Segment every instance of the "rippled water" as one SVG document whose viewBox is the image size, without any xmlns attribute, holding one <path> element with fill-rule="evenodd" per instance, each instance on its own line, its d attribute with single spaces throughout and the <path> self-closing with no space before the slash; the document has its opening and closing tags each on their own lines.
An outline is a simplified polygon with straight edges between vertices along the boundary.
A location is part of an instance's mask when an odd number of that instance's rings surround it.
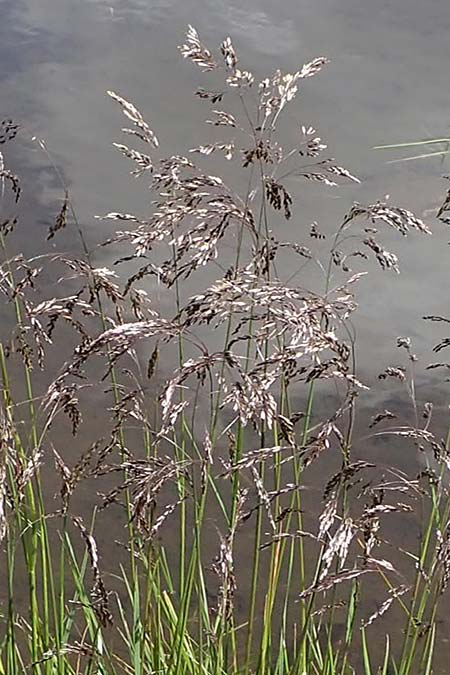
<svg viewBox="0 0 450 675">
<path fill-rule="evenodd" d="M 138 103 L 157 131 L 166 152 L 179 151 L 201 139 L 197 105 L 191 91 L 200 80 L 197 72 L 181 61 L 176 48 L 188 22 L 195 24 L 206 42 L 213 45 L 227 34 L 232 35 L 243 62 L 262 76 L 278 67 L 288 70 L 321 53 L 333 60 L 324 73 L 308 83 L 302 102 L 284 123 L 288 134 L 300 122 L 316 126 L 335 157 L 362 178 L 362 186 L 325 193 L 318 213 L 316 203 L 306 202 L 303 219 L 316 218 L 326 228 L 333 228 L 353 200 L 374 200 L 390 193 L 392 201 L 429 215 L 445 190 L 439 177 L 444 170 L 438 160 L 406 164 L 386 164 L 387 155 L 370 149 L 377 144 L 443 134 L 449 122 L 450 98 L 447 67 L 450 48 L 448 40 L 450 17 L 444 0 L 369 3 L 358 0 L 285 2 L 279 7 L 262 0 L 245 2 L 245 9 L 234 2 L 107 1 L 3 0 L 0 4 L 0 54 L 1 58 L 0 91 L 2 115 L 24 120 L 32 132 L 46 140 L 69 186 L 81 218 L 94 238 L 99 225 L 92 217 L 112 209 L 143 208 L 146 191 L 126 179 L 123 164 L 116 160 L 110 143 L 118 134 L 118 114 L 103 92 L 114 88 Z M 405 333 L 416 338 L 418 350 L 429 346 L 430 331 L 417 320 L 423 313 L 443 310 L 447 282 L 447 233 L 438 224 L 433 239 L 415 238 L 405 242 L 393 234 L 388 241 L 401 255 L 403 274 L 398 278 L 373 272 L 366 282 L 367 296 L 360 325 L 363 342 L 375 360 L 388 358 L 394 336 Z M 53 195 L 51 174 L 37 157 L 33 185 L 36 210 Z M 288 236 L 295 237 L 303 224 L 294 219 Z M 376 314 L 380 319 L 368 329 L 365 320 Z M 430 295 L 430 288 L 443 290 Z"/>
<path fill-rule="evenodd" d="M 328 143 L 332 155 L 362 179 L 361 185 L 322 193 L 319 203 L 300 192 L 301 217 L 292 219 L 285 238 L 296 239 L 314 218 L 324 230 L 332 232 L 353 201 L 374 201 L 389 193 L 393 201 L 430 218 L 446 188 L 439 176 L 449 168 L 435 160 L 387 165 L 388 155 L 371 150 L 377 144 L 443 134 L 450 124 L 450 90 L 448 78 L 450 19 L 447 0 L 285 0 L 278 4 L 268 0 L 208 0 L 0 0 L 0 118 L 11 117 L 24 123 L 31 133 L 45 139 L 67 183 L 89 242 L 99 241 L 102 226 L 93 216 L 112 210 L 145 210 L 147 196 L 143 187 L 128 180 L 126 169 L 110 144 L 118 135 L 120 118 L 104 91 L 114 89 L 137 103 L 157 132 L 165 154 L 180 153 L 202 140 L 198 104 L 191 93 L 200 81 L 199 73 L 181 60 L 177 50 L 188 22 L 196 26 L 205 42 L 213 46 L 230 34 L 242 60 L 256 75 L 264 76 L 278 67 L 290 71 L 319 54 L 331 58 L 331 63 L 321 75 L 308 82 L 297 109 L 286 117 L 285 132 L 292 135 L 299 124 L 313 124 Z M 400 256 L 402 273 L 399 277 L 373 269 L 361 285 L 361 309 L 357 323 L 359 372 L 373 383 L 376 373 L 392 362 L 396 335 L 411 335 L 417 353 L 426 361 L 440 332 L 420 319 L 425 314 L 444 313 L 448 310 L 450 237 L 442 225 L 434 224 L 434 237 L 413 237 L 405 241 L 392 232 L 383 239 Z M 32 254 L 34 243 L 48 225 L 48 208 L 62 192 L 46 159 L 35 151 L 15 149 L 10 160 L 26 180 L 28 210 L 20 237 L 26 254 Z M 387 392 L 376 386 L 368 401 L 382 401 Z M 434 386 L 432 378 L 423 378 L 426 393 Z"/>
</svg>

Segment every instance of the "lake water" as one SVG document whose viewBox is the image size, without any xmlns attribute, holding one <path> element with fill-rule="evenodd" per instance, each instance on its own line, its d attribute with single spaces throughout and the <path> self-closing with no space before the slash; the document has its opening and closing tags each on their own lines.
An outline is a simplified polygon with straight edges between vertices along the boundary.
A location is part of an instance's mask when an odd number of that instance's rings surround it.
<svg viewBox="0 0 450 675">
<path fill-rule="evenodd" d="M 120 116 L 104 91 L 112 88 L 137 103 L 157 132 L 165 153 L 180 152 L 202 140 L 203 131 L 198 118 L 204 113 L 191 93 L 202 80 L 197 70 L 181 60 L 176 46 L 181 43 L 187 22 L 195 25 L 206 43 L 215 47 L 225 35 L 231 35 L 242 62 L 261 77 L 278 67 L 289 72 L 318 55 L 328 56 L 332 62 L 318 77 L 308 81 L 301 101 L 285 122 L 288 131 L 299 123 L 313 124 L 327 142 L 332 155 L 362 179 L 361 186 L 323 192 L 319 213 L 316 200 L 307 212 L 326 229 L 334 228 L 353 201 L 374 201 L 389 194 L 392 202 L 409 208 L 430 218 L 446 187 L 440 177 L 446 168 L 436 159 L 404 164 L 386 164 L 386 160 L 401 154 L 372 151 L 374 145 L 442 135 L 448 129 L 450 104 L 447 72 L 450 17 L 444 0 L 380 2 L 375 3 L 345 0 L 284 1 L 280 8 L 262 0 L 245 2 L 245 10 L 236 2 L 102 1 L 2 0 L 0 30 L 0 94 L 3 119 L 9 116 L 26 124 L 32 134 L 44 138 L 70 189 L 80 219 L 93 242 L 101 225 L 93 216 L 113 210 L 141 210 L 147 202 L 144 188 L 128 179 L 125 163 L 120 161 L 110 143 L 119 137 Z M 400 256 L 403 273 L 398 277 L 373 270 L 362 286 L 367 296 L 359 327 L 365 346 L 370 348 L 371 363 L 383 363 L 391 354 L 396 335 L 411 335 L 418 353 L 430 347 L 431 328 L 420 321 L 422 314 L 444 312 L 448 287 L 447 231 L 439 224 L 434 227 L 434 238 L 412 237 L 407 242 L 392 232 L 385 240 Z M 28 236 L 46 225 L 45 207 L 56 194 L 52 171 L 38 155 L 33 162 L 32 198 L 35 211 L 44 215 L 30 222 Z M 292 219 L 288 235 L 295 239 L 302 224 Z M 299 186 L 298 193 L 308 195 L 308 186 Z M 366 321 L 374 315 L 380 317 L 376 323 Z"/>
<path fill-rule="evenodd" d="M 325 55 L 332 61 L 320 75 L 304 84 L 305 93 L 286 117 L 285 128 L 289 135 L 299 124 L 313 124 L 328 144 L 332 155 L 361 179 L 361 185 L 322 191 L 320 201 L 308 197 L 308 186 L 298 186 L 303 220 L 290 220 L 285 239 L 308 241 L 300 229 L 316 219 L 324 230 L 332 232 L 354 200 L 373 202 L 389 193 L 392 203 L 410 208 L 432 225 L 433 237 L 414 235 L 405 240 L 396 233 L 387 231 L 384 242 L 399 255 L 402 274 L 383 273 L 373 266 L 360 288 L 361 310 L 356 324 L 360 377 L 375 387 L 364 401 L 385 406 L 386 386 L 377 383 L 376 374 L 399 359 L 395 346 L 396 336 L 409 335 L 423 364 L 432 359 L 431 347 L 443 335 L 441 328 L 422 321 L 423 314 L 445 314 L 448 310 L 450 233 L 432 217 L 447 188 L 440 176 L 450 168 L 437 159 L 391 164 L 386 160 L 402 155 L 372 150 L 375 145 L 446 135 L 450 122 L 450 91 L 448 73 L 450 50 L 450 14 L 447 0 L 286 0 L 278 4 L 264 0 L 208 0 L 0 0 L 0 118 L 10 117 L 24 124 L 29 134 L 44 138 L 67 184 L 89 244 L 97 243 L 108 227 L 94 217 L 109 211 L 140 212 L 146 208 L 148 196 L 142 185 L 128 178 L 126 160 L 121 161 L 111 143 L 119 139 L 120 115 L 104 91 L 113 89 L 136 103 L 158 135 L 165 155 L 184 152 L 202 141 L 201 119 L 204 112 L 191 92 L 203 81 L 198 71 L 182 60 L 177 50 L 189 22 L 197 28 L 205 43 L 214 48 L 229 34 L 242 61 L 259 78 L 278 69 L 291 72 L 318 55 Z M 61 192 L 48 160 L 36 150 L 11 146 L 8 162 L 25 177 L 27 211 L 18 238 L 26 255 L 33 255 L 35 242 L 44 235 Z M 444 406 L 445 392 L 433 377 L 420 370 L 421 400 L 431 397 Z M 399 460 L 401 464 L 416 463 L 414 457 Z"/>
</svg>

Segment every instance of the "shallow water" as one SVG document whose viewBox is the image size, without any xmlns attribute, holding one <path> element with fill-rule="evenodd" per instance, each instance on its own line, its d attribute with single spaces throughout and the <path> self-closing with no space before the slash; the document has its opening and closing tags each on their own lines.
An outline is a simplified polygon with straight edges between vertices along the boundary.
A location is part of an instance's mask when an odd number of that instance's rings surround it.
<svg viewBox="0 0 450 675">
<path fill-rule="evenodd" d="M 353 201 L 374 201 L 389 193 L 392 201 L 430 218 L 447 188 L 440 176 L 449 168 L 435 159 L 408 163 L 386 164 L 390 155 L 372 150 L 375 145 L 445 134 L 450 122 L 450 92 L 448 74 L 450 17 L 447 0 L 378 0 L 285 0 L 279 7 L 267 0 L 249 0 L 243 5 L 233 0 L 77 0 L 0 0 L 0 118 L 11 117 L 24 123 L 30 133 L 44 139 L 63 174 L 89 242 L 94 245 L 107 227 L 93 217 L 109 211 L 142 211 L 148 200 L 144 187 L 128 179 L 126 163 L 120 161 L 110 143 L 118 138 L 121 119 L 104 90 L 113 89 L 136 102 L 159 136 L 165 154 L 180 153 L 202 141 L 198 104 L 191 93 L 201 81 L 198 71 L 182 61 L 176 48 L 188 23 L 195 25 L 206 44 L 213 46 L 230 34 L 243 63 L 259 77 L 280 69 L 290 71 L 319 54 L 331 58 L 331 64 L 318 77 L 308 81 L 301 101 L 283 122 L 286 133 L 294 133 L 297 124 L 314 125 L 327 142 L 332 155 L 362 179 L 361 185 L 323 192 L 318 213 L 316 199 L 308 198 L 308 189 L 299 186 L 302 219 L 290 221 L 285 238 L 307 242 L 301 230 L 316 218 L 324 230 L 332 232 Z M 411 335 L 416 353 L 426 362 L 431 359 L 431 347 L 443 333 L 437 326 L 423 323 L 422 315 L 445 313 L 448 309 L 450 238 L 443 225 L 433 222 L 434 237 L 413 236 L 406 241 L 393 232 L 384 237 L 387 246 L 399 254 L 402 275 L 382 273 L 372 266 L 360 289 L 361 309 L 356 323 L 360 376 L 374 387 L 364 404 L 386 406 L 387 388 L 377 383 L 376 374 L 397 359 L 395 340 L 398 335 Z M 54 208 L 61 191 L 48 160 L 35 150 L 11 149 L 10 163 L 25 177 L 28 210 L 17 237 L 26 255 L 33 255 L 35 243 L 49 223 L 49 207 Z M 438 391 L 433 377 L 422 375 L 423 401 Z M 406 467 L 415 465 L 417 456 L 404 457 L 398 450 L 399 460 Z M 76 238 L 67 237 L 64 245 L 76 247 Z"/>
</svg>

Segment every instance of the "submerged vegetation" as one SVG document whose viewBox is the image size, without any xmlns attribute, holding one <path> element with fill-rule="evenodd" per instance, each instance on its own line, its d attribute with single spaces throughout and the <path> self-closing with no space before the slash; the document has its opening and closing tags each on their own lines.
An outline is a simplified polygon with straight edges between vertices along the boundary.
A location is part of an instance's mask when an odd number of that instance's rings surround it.
<svg viewBox="0 0 450 675">
<path fill-rule="evenodd" d="M 69 226 L 78 233 L 82 255 L 57 254 L 53 247 L 28 260 L 13 250 L 22 186 L 7 165 L 7 147 L 21 129 L 10 121 L 2 123 L 2 194 L 0 288 L 5 312 L 0 349 L 2 396 L 0 419 L 0 533 L 2 545 L 0 673 L 217 675 L 236 673 L 265 675 L 430 674 L 440 641 L 439 606 L 450 580 L 449 439 L 433 432 L 433 404 L 420 405 L 415 389 L 415 358 L 409 337 L 396 339 L 405 364 L 381 368 L 380 378 L 404 386 L 411 401 L 411 422 L 397 419 L 393 410 L 373 410 L 369 428 L 362 433 L 357 410 L 358 395 L 367 387 L 358 371 L 352 318 L 357 309 L 357 289 L 366 265 L 391 273 L 399 270 L 399 259 L 383 244 L 383 231 L 394 230 L 399 236 L 431 234 L 428 226 L 408 210 L 382 201 L 352 206 L 331 238 L 297 214 L 291 179 L 324 184 L 323 189 L 358 178 L 326 155 L 326 146 L 313 127 L 302 125 L 291 149 L 277 141 L 284 110 L 327 62 L 320 56 L 292 74 L 277 73 L 257 83 L 250 72 L 242 69 L 229 37 L 214 57 L 191 26 L 180 52 L 215 83 L 195 93 L 209 111 L 208 142 L 182 155 L 163 157 L 157 137 L 135 106 L 116 93 L 108 92 L 127 119 L 126 133 L 141 149 L 116 142 L 117 150 L 134 164 L 132 174 L 150 186 L 152 201 L 144 216 L 113 211 L 102 218 L 119 226 L 97 250 L 90 251 L 67 192 L 48 237 L 52 246 Z M 382 437 L 426 458 L 413 475 L 377 462 L 365 449 Z M 284 219 L 298 220 L 298 239 L 287 242 L 282 235 Z M 114 270 L 97 265 L 104 249 L 115 262 Z M 448 223 L 449 195 L 436 216 Z M 407 548 L 395 538 L 399 531 L 411 533 Z M 51 464 L 56 468 L 60 489 L 55 497 Z M 310 287 L 319 270 L 321 289 Z M 448 348 L 450 339 L 443 339 L 434 351 Z M 443 361 L 429 368 L 449 370 Z"/>
</svg>

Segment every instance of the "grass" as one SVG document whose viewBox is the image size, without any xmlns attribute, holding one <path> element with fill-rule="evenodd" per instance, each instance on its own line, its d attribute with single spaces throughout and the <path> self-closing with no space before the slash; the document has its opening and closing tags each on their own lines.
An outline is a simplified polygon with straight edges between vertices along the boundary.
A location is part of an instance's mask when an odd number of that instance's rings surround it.
<svg viewBox="0 0 450 675">
<path fill-rule="evenodd" d="M 396 150 L 413 149 L 413 151 L 423 149 L 428 150 L 429 146 L 431 146 L 431 152 L 423 152 L 406 157 L 389 160 L 392 162 L 398 162 L 411 161 L 421 159 L 427 159 L 433 157 L 440 157 L 443 164 L 449 152 L 450 144 L 450 138 L 446 137 L 439 138 L 433 138 L 402 143 L 375 146 L 374 149 L 379 150 Z"/>
<path fill-rule="evenodd" d="M 439 608 L 450 579 L 449 500 L 446 477 L 450 439 L 434 432 L 433 406 L 428 402 L 420 412 L 415 383 L 416 360 L 409 337 L 397 338 L 404 365 L 381 368 L 380 379 L 403 386 L 411 401 L 410 419 L 397 423 L 393 411 L 375 411 L 364 436 L 355 430 L 361 414 L 356 402 L 366 386 L 358 377 L 352 315 L 357 311 L 356 288 L 366 266 L 378 265 L 386 274 L 399 269 L 399 259 L 383 245 L 383 227 L 404 235 L 429 235 L 431 230 L 409 210 L 382 202 L 352 206 L 329 241 L 316 222 L 307 226 L 297 212 L 290 186 L 294 177 L 329 188 L 357 178 L 325 155 L 326 146 L 312 127 L 303 127 L 299 144 L 283 151 L 276 141 L 285 106 L 293 105 L 298 86 L 327 64 L 321 56 L 291 75 L 277 72 L 257 85 L 252 74 L 241 68 L 229 37 L 221 44 L 217 59 L 190 26 L 180 53 L 214 81 L 214 88 L 196 91 L 202 105 L 211 106 L 208 143 L 181 155 L 164 158 L 155 134 L 136 107 L 117 93 L 108 92 L 130 124 L 125 131 L 142 149 L 114 144 L 133 165 L 133 176 L 150 184 L 154 201 L 145 217 L 113 211 L 103 217 L 117 227 L 108 239 L 114 270 L 98 265 L 100 250 L 89 250 L 64 184 L 62 205 L 47 238 L 64 237 L 65 228 L 74 227 L 80 238 L 81 256 L 57 255 L 50 246 L 28 261 L 13 249 L 22 186 L 2 162 L 1 291 L 14 328 L 1 342 L 0 527 L 2 558 L 0 673 L 76 674 L 263 675 L 432 674 L 441 637 Z M 410 475 L 361 457 L 361 448 L 382 437 L 432 458 L 425 469 Z M 1 142 L 12 143 L 20 128 L 9 120 L 2 123 Z M 284 241 L 284 219 L 298 221 L 299 240 Z M 43 271 L 59 281 L 60 296 L 51 295 L 40 281 Z M 322 271 L 321 288 L 309 288 L 313 269 Z M 395 540 L 401 531 L 411 531 L 408 550 Z M 59 495 L 55 498 L 53 463 L 59 479 Z M 446 220 L 448 197 L 438 215 Z M 434 350 L 438 353 L 449 345 L 445 338 Z M 233 185 L 223 178 L 233 167 Z"/>
</svg>

